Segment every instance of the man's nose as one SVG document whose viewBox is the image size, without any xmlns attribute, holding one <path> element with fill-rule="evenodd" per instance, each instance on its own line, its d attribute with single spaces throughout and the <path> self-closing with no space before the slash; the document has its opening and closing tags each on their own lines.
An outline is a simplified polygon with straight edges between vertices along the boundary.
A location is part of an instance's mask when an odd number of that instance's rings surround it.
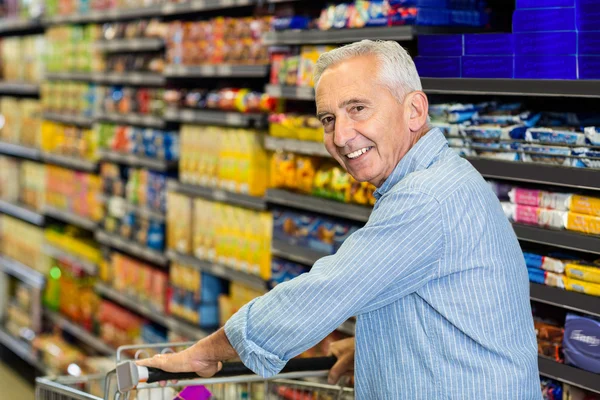
<svg viewBox="0 0 600 400">
<path fill-rule="evenodd" d="M 345 147 L 349 141 L 351 141 L 356 135 L 353 124 L 351 120 L 345 116 L 337 117 L 335 123 L 334 138 L 334 144 L 338 147 Z"/>
</svg>

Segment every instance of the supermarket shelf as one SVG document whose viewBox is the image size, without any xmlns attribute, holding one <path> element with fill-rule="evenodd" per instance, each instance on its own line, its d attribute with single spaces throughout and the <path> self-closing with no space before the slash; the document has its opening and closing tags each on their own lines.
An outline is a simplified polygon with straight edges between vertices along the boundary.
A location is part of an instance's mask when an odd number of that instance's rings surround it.
<svg viewBox="0 0 600 400">
<path fill-rule="evenodd" d="M 181 254 L 173 251 L 168 251 L 167 254 L 170 260 L 187 266 L 193 267 L 203 272 L 205 272 L 221 278 L 241 283 L 259 290 L 267 290 L 267 282 L 258 276 L 247 273 L 225 266 L 201 260 L 195 257 Z"/>
<path fill-rule="evenodd" d="M 44 152 L 42 154 L 42 160 L 48 163 L 68 168 L 76 169 L 82 171 L 93 172 L 97 170 L 98 164 L 94 162 L 82 159 Z"/>
<path fill-rule="evenodd" d="M 71 224 L 90 231 L 96 229 L 96 223 L 93 221 L 81 216 L 75 214 L 70 212 L 60 210 L 46 205 L 43 208 L 43 214 L 66 223 Z"/>
<path fill-rule="evenodd" d="M 41 152 L 37 149 L 31 148 L 23 146 L 4 142 L 0 142 L 0 154 L 3 154 L 33 160 L 39 160 L 41 157 Z"/>
<path fill-rule="evenodd" d="M 0 95 L 14 95 L 35 96 L 39 96 L 39 85 L 23 82 L 0 81 Z"/>
<path fill-rule="evenodd" d="M 296 45 L 319 44 L 325 44 L 348 43 L 364 39 L 383 40 L 409 41 L 414 38 L 414 30 L 412 26 L 399 26 L 397 27 L 379 27 L 356 29 L 333 29 L 325 31 L 317 30 L 292 30 L 267 32 L 263 36 L 263 44 L 268 45 Z"/>
<path fill-rule="evenodd" d="M 168 260 L 164 253 L 154 250 L 148 248 L 132 241 L 121 238 L 113 234 L 113 235 L 101 230 L 97 230 L 95 236 L 97 241 L 107 246 L 112 247 L 160 266 L 166 267 L 168 263 Z"/>
<path fill-rule="evenodd" d="M 228 8 L 255 5 L 257 2 L 253 0 L 190 0 L 181 4 L 169 3 L 165 4 L 162 9 L 163 15 L 167 15 L 186 14 L 196 12 Z"/>
<path fill-rule="evenodd" d="M 130 203 L 125 203 L 125 208 L 130 212 L 132 212 L 141 217 L 151 219 L 157 221 L 165 221 L 166 217 L 165 214 L 154 210 L 147 207 L 139 206 L 134 205 Z"/>
<path fill-rule="evenodd" d="M 299 246 L 277 239 L 272 239 L 272 255 L 278 257 L 303 264 L 311 267 L 316 261 L 328 255 L 308 248 Z"/>
<path fill-rule="evenodd" d="M 265 86 L 265 92 L 272 97 L 288 99 L 297 100 L 314 100 L 315 96 L 314 89 L 310 87 L 305 87 L 289 86 L 269 84 Z"/>
<path fill-rule="evenodd" d="M 14 337 L 7 332 L 0 328 L 0 343 L 9 349 L 19 357 L 35 368 L 45 376 L 48 375 L 48 371 L 44 364 L 36 357 L 33 355 L 32 350 L 30 346 L 24 342 Z"/>
<path fill-rule="evenodd" d="M 195 197 L 201 197 L 210 200 L 257 210 L 265 210 L 267 205 L 264 198 L 224 191 L 224 190 L 213 188 L 187 184 L 172 180 L 168 180 L 168 189 L 180 193 Z"/>
<path fill-rule="evenodd" d="M 596 254 L 600 254 L 600 236 L 589 235 L 563 230 L 555 230 L 515 223 L 513 223 L 513 227 L 519 240 L 553 246 L 556 247 L 571 250 Z"/>
<path fill-rule="evenodd" d="M 97 265 L 93 263 L 68 252 L 50 244 L 45 244 L 43 248 L 44 253 L 49 256 L 58 259 L 65 259 L 71 264 L 77 265 L 81 267 L 87 274 L 92 275 L 96 275 L 97 271 Z"/>
<path fill-rule="evenodd" d="M 595 374 L 578 368 L 563 364 L 558 363 L 555 361 L 538 355 L 538 363 L 540 375 L 553 379 L 594 392 L 600 393 L 600 374 Z"/>
<path fill-rule="evenodd" d="M 332 216 L 344 218 L 362 222 L 367 222 L 372 211 L 371 207 L 342 203 L 337 201 L 325 199 L 309 195 L 300 194 L 285 190 L 277 189 L 268 189 L 266 196 L 267 202 L 299 209 L 316 212 Z"/>
<path fill-rule="evenodd" d="M 94 81 L 94 73 L 90 72 L 45 72 L 45 80 L 59 80 L 80 81 L 89 82 Z"/>
<path fill-rule="evenodd" d="M 0 256 L 0 269 L 6 273 L 28 284 L 33 287 L 41 289 L 44 285 L 45 281 L 45 278 L 43 274 L 17 261 L 12 259 L 5 256 Z"/>
<path fill-rule="evenodd" d="M 0 199 L 0 213 L 6 214 L 38 226 L 44 226 L 44 216 L 37 212 L 27 207 L 20 205 L 14 204 Z"/>
<path fill-rule="evenodd" d="M 43 119 L 60 123 L 77 126 L 85 128 L 91 128 L 93 122 L 93 118 L 79 115 L 75 115 L 63 114 L 51 112 L 43 112 Z"/>
<path fill-rule="evenodd" d="M 472 157 L 466 157 L 485 178 L 501 179 L 514 181 L 570 187 L 579 189 L 600 190 L 600 170 L 596 169 L 577 168 L 531 163 L 504 161 Z"/>
<path fill-rule="evenodd" d="M 279 138 L 271 136 L 265 136 L 265 148 L 274 151 L 285 151 L 309 155 L 327 157 L 331 157 L 327 151 L 323 143 L 311 141 L 307 141 L 292 139 Z"/>
<path fill-rule="evenodd" d="M 100 353 L 111 356 L 116 355 L 116 350 L 91 333 L 57 313 L 45 308 L 44 312 L 50 321 L 56 326 L 60 327 L 63 331 L 67 332 L 94 349 Z"/>
<path fill-rule="evenodd" d="M 188 337 L 196 339 L 201 339 L 209 335 L 210 333 L 186 323 L 181 322 L 174 318 L 165 315 L 141 303 L 139 300 L 126 295 L 102 283 L 96 283 L 95 288 L 97 293 L 147 318 L 152 321 L 164 326 L 173 331 Z"/>
<path fill-rule="evenodd" d="M 11 33 L 19 34 L 43 32 L 44 26 L 39 20 L 35 19 L 6 18 L 5 18 L 1 18 L 0 21 L 0 35 L 13 34 Z"/>
<path fill-rule="evenodd" d="M 600 80 L 538 80 L 516 79 L 482 79 L 460 78 L 421 78 L 423 89 L 426 93 L 447 94 L 514 95 L 560 97 L 583 97 L 596 98 L 600 97 Z"/>
<path fill-rule="evenodd" d="M 124 9 L 114 9 L 103 11 L 92 11 L 85 13 L 80 13 L 63 16 L 57 16 L 46 18 L 45 21 L 49 24 L 80 23 L 93 22 L 99 22 L 131 19 L 157 17 L 161 15 L 162 11 L 162 5 L 154 5 L 152 6 Z"/>
<path fill-rule="evenodd" d="M 592 315 L 600 317 L 600 297 L 592 296 L 576 292 L 569 291 L 562 289 L 534 283 L 530 283 L 530 294 L 531 300 L 586 314 Z"/>
<path fill-rule="evenodd" d="M 102 121 L 106 121 L 121 124 L 126 124 L 144 126 L 156 128 L 160 129 L 165 127 L 165 122 L 162 118 L 151 115 L 144 115 L 133 113 L 124 114 L 114 113 L 100 112 L 96 115 L 96 119 Z"/>
<path fill-rule="evenodd" d="M 162 39 L 154 38 L 137 38 L 135 39 L 120 39 L 100 41 L 96 42 L 94 45 L 97 49 L 106 52 L 140 52 L 160 50 L 164 47 L 164 42 Z"/>
<path fill-rule="evenodd" d="M 159 171 L 165 171 L 177 168 L 178 162 L 176 161 L 167 161 L 149 157 L 138 156 L 131 154 L 121 153 L 113 151 L 101 150 L 100 152 L 100 156 L 103 160 L 126 165 L 144 167 Z"/>
<path fill-rule="evenodd" d="M 219 125 L 237 127 L 266 127 L 267 123 L 267 115 L 259 113 L 246 113 L 205 110 L 175 109 L 171 107 L 166 110 L 165 115 L 165 119 L 172 121 L 186 123 Z"/>
<path fill-rule="evenodd" d="M 162 86 L 166 83 L 166 78 L 160 74 L 152 73 L 129 72 L 127 73 L 108 73 L 94 74 L 92 78 L 94 82 L 105 84 L 139 85 L 152 86 Z"/>
<path fill-rule="evenodd" d="M 164 74 L 169 78 L 196 78 L 231 77 L 262 78 L 266 77 L 269 70 L 269 65 L 226 65 L 228 64 L 214 65 L 188 66 L 172 64 L 165 67 Z"/>
</svg>

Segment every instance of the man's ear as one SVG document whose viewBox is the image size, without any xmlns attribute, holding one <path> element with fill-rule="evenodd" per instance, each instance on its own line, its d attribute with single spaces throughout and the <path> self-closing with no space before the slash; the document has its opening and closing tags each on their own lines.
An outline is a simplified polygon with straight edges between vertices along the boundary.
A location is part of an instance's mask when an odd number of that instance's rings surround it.
<svg viewBox="0 0 600 400">
<path fill-rule="evenodd" d="M 407 95 L 406 103 L 409 108 L 410 116 L 408 120 L 408 125 L 409 129 L 413 132 L 417 132 L 421 130 L 427 123 L 428 113 L 428 101 L 427 97 L 424 92 L 420 91 L 414 91 Z"/>
</svg>

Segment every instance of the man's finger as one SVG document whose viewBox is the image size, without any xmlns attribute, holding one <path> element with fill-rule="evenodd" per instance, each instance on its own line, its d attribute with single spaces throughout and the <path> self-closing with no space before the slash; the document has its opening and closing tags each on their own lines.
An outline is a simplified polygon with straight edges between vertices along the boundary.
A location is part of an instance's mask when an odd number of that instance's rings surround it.
<svg viewBox="0 0 600 400">
<path fill-rule="evenodd" d="M 349 371 L 349 358 L 343 357 L 336 362 L 329 372 L 328 381 L 329 384 L 335 384 L 339 381 L 340 377 Z"/>
</svg>

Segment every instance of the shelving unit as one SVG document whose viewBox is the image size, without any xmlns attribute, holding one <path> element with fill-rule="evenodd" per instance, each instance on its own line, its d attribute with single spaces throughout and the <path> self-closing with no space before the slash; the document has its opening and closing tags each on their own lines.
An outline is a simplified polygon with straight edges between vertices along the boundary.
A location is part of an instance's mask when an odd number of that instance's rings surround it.
<svg viewBox="0 0 600 400">
<path fill-rule="evenodd" d="M 257 197 L 225 191 L 220 189 L 187 184 L 172 180 L 168 180 L 168 190 L 188 195 L 188 196 L 205 198 L 205 199 L 261 211 L 266 209 L 267 207 L 265 199 Z"/>
<path fill-rule="evenodd" d="M 125 39 L 105 40 L 96 42 L 94 45 L 97 49 L 107 53 L 116 52 L 125 52 L 129 53 L 134 52 L 159 51 L 164 47 L 164 41 L 159 38 L 136 38 L 134 39 Z"/>
<path fill-rule="evenodd" d="M 421 78 L 423 89 L 426 93 L 445 94 L 492 95 L 528 96 L 545 97 L 563 97 L 596 98 L 600 97 L 600 80 L 558 80 L 494 79 L 445 78 Z"/>
<path fill-rule="evenodd" d="M 237 7 L 253 5 L 257 3 L 255 0 L 188 0 L 190 1 L 179 4 L 173 3 L 168 3 L 164 5 L 162 11 L 163 15 L 172 15 L 194 13 L 194 12 L 215 10 L 219 9 Z"/>
<path fill-rule="evenodd" d="M 147 218 L 152 219 L 158 221 L 163 221 L 167 218 L 164 213 L 148 208 L 149 207 L 137 206 L 129 203 L 125 203 L 125 207 L 127 211 L 132 212 L 139 216 L 143 218 Z"/>
<path fill-rule="evenodd" d="M 73 125 L 84 128 L 91 128 L 94 121 L 93 118 L 88 117 L 80 115 L 76 115 L 62 114 L 51 112 L 44 112 L 42 117 L 43 119 L 60 123 L 71 125 Z"/>
<path fill-rule="evenodd" d="M 40 150 L 19 145 L 4 142 L 0 142 L 0 154 L 12 156 L 37 161 L 41 159 L 41 154 Z"/>
<path fill-rule="evenodd" d="M 273 256 L 282 258 L 308 266 L 312 266 L 316 261 L 323 257 L 329 255 L 311 249 L 295 245 L 282 240 L 274 239 L 273 238 L 271 251 Z"/>
<path fill-rule="evenodd" d="M 285 190 L 279 189 L 269 189 L 266 195 L 266 199 L 268 203 L 295 208 L 352 220 L 362 222 L 367 222 L 372 211 L 371 207 L 344 203 L 332 200 L 324 199 L 309 195 L 300 194 Z"/>
<path fill-rule="evenodd" d="M 48 376 L 49 372 L 43 363 L 36 357 L 34 355 L 30 345 L 14 337 L 7 332 L 0 328 L 0 343 L 9 349 L 19 357 L 33 367 L 44 376 Z"/>
<path fill-rule="evenodd" d="M 163 86 L 166 81 L 165 77 L 157 73 L 145 72 L 134 72 L 118 73 L 108 72 L 106 73 L 96 74 L 92 75 L 91 80 L 98 83 L 112 85 L 116 84 L 123 85 L 133 85 L 156 86 Z"/>
<path fill-rule="evenodd" d="M 111 122 L 119 124 L 142 126 L 150 127 L 154 128 L 161 129 L 165 127 L 165 121 L 161 117 L 150 115 L 146 115 L 138 114 L 134 113 L 122 114 L 107 112 L 99 112 L 96 116 L 96 120 L 103 121 Z"/>
<path fill-rule="evenodd" d="M 595 316 L 600 317 L 600 297 L 592 296 L 576 292 L 569 291 L 549 286 L 532 283 L 530 285 L 530 294 L 531 300 L 563 308 L 569 310 Z"/>
<path fill-rule="evenodd" d="M 45 282 L 45 276 L 41 273 L 17 261 L 4 256 L 0 256 L 0 269 L 4 272 L 35 288 L 40 289 L 42 288 Z"/>
<path fill-rule="evenodd" d="M 43 208 L 42 212 L 45 216 L 53 218 L 66 223 L 74 225 L 86 230 L 93 231 L 96 227 L 96 222 L 84 217 L 78 215 L 71 212 L 64 211 L 47 205 L 46 204 Z"/>
<path fill-rule="evenodd" d="M 43 32 L 45 26 L 40 20 L 36 19 L 7 18 L 6 18 L 2 18 L 0 21 L 0 35 L 13 34 L 30 34 L 39 33 Z"/>
<path fill-rule="evenodd" d="M 8 215 L 22 220 L 38 226 L 44 226 L 44 216 L 37 212 L 23 205 L 15 204 L 2 200 L 0 200 L 0 213 Z"/>
<path fill-rule="evenodd" d="M 98 269 L 97 265 L 91 262 L 84 259 L 78 257 L 51 244 L 46 243 L 43 248 L 45 254 L 54 258 L 68 260 L 69 264 L 77 265 L 90 275 L 96 275 Z"/>
<path fill-rule="evenodd" d="M 267 123 L 267 118 L 266 114 L 252 113 L 226 112 L 222 111 L 204 110 L 176 109 L 174 108 L 168 108 L 165 113 L 165 119 L 183 123 L 204 124 L 230 126 L 235 127 L 265 127 Z"/>
<path fill-rule="evenodd" d="M 267 282 L 255 275 L 236 270 L 230 267 L 225 266 L 201 260 L 200 260 L 195 257 L 182 254 L 172 251 L 168 251 L 167 255 L 170 260 L 184 265 L 192 267 L 202 272 L 205 272 L 221 278 L 241 283 L 253 288 L 260 290 L 267 290 Z"/>
<path fill-rule="evenodd" d="M 413 26 L 398 26 L 396 27 L 379 27 L 355 29 L 333 29 L 325 31 L 317 30 L 293 30 L 268 32 L 263 37 L 263 43 L 267 45 L 298 45 L 321 44 L 336 44 L 349 43 L 363 39 L 382 40 L 411 41 L 415 36 Z"/>
<path fill-rule="evenodd" d="M 88 160 L 65 156 L 51 153 L 43 152 L 41 158 L 45 163 L 61 166 L 66 168 L 79 170 L 89 172 L 95 172 L 98 168 L 98 164 L 94 162 Z"/>
<path fill-rule="evenodd" d="M 186 65 L 168 65 L 165 67 L 164 74 L 167 78 L 203 78 L 226 77 L 264 78 L 267 74 L 269 70 L 269 65 L 231 65 L 221 64 L 219 65 L 185 66 Z"/>
<path fill-rule="evenodd" d="M 178 168 L 177 167 L 178 163 L 177 161 L 167 161 L 154 158 L 139 156 L 132 154 L 119 153 L 117 152 L 106 150 L 99 151 L 101 159 L 111 162 L 137 167 L 144 167 L 158 171 L 166 171 Z"/>
<path fill-rule="evenodd" d="M 519 240 L 553 246 L 563 249 L 584 252 L 594 254 L 600 254 L 600 236 L 589 235 L 563 230 L 555 230 L 514 223 L 513 226 Z"/>
<path fill-rule="evenodd" d="M 284 151 L 316 156 L 331 157 L 325 148 L 324 144 L 319 142 L 307 141 L 293 139 L 279 138 L 271 136 L 266 136 L 264 145 L 266 149 L 274 151 Z"/>
<path fill-rule="evenodd" d="M 61 16 L 55 16 L 43 19 L 48 24 L 82 23 L 95 22 L 97 23 L 110 21 L 129 20 L 144 18 L 158 17 L 162 15 L 162 5 L 154 5 L 152 6 L 124 9 L 112 9 L 104 11 L 90 11 L 86 13 L 76 13 L 71 15 Z"/>
<path fill-rule="evenodd" d="M 48 309 L 44 309 L 44 313 L 49 320 L 56 326 L 67 332 L 82 342 L 86 344 L 101 354 L 112 356 L 116 355 L 116 350 L 88 331 L 64 317 L 59 314 Z"/>
<path fill-rule="evenodd" d="M 567 365 L 558 363 L 553 360 L 538 356 L 538 363 L 540 375 L 582 388 L 596 393 L 600 393 L 600 382 L 599 375 L 577 368 Z"/>
<path fill-rule="evenodd" d="M 95 237 L 98 242 L 105 245 L 122 251 L 126 253 L 144 260 L 156 265 L 164 267 L 168 266 L 168 260 L 164 253 L 143 246 L 137 243 L 106 232 L 101 230 L 95 231 Z"/>
<path fill-rule="evenodd" d="M 309 87 L 287 86 L 269 84 L 265 86 L 265 92 L 269 95 L 277 98 L 281 98 L 293 100 L 303 100 L 310 101 L 315 99 L 315 93 L 313 88 Z"/>
<path fill-rule="evenodd" d="M 165 327 L 177 333 L 188 337 L 192 339 L 201 339 L 207 336 L 211 333 L 163 314 L 159 311 L 145 305 L 137 299 L 128 296 L 102 283 L 96 283 L 95 288 L 96 292 L 106 298 L 143 316 L 148 319 Z"/>
<path fill-rule="evenodd" d="M 25 96 L 39 96 L 39 85 L 25 82 L 20 82 L 0 81 L 0 95 Z"/>
</svg>

